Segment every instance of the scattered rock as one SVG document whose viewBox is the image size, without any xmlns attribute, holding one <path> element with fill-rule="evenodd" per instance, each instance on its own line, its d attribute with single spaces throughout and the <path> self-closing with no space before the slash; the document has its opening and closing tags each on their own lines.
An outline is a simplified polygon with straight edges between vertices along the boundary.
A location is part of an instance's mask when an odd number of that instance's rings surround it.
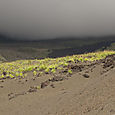
<svg viewBox="0 0 115 115">
<path fill-rule="evenodd" d="M 55 88 L 54 84 L 49 85 L 53 88 Z"/>
<path fill-rule="evenodd" d="M 12 93 L 8 94 L 9 100 L 10 100 L 17 97 L 17 96 L 24 95 L 27 93 L 25 92 L 21 92 L 23 93 L 18 93 L 16 94 Z"/>
<path fill-rule="evenodd" d="M 83 75 L 85 78 L 89 78 L 90 76 L 87 74 L 83 74 Z"/>
<path fill-rule="evenodd" d="M 64 80 L 64 77 L 55 76 L 50 80 L 53 82 L 57 81 L 61 81 Z"/>
<path fill-rule="evenodd" d="M 112 110 L 111 108 L 110 113 L 115 113 L 115 110 L 113 108 Z"/>
<path fill-rule="evenodd" d="M 44 88 L 49 85 L 50 81 L 48 80 L 46 81 L 41 83 L 41 88 Z"/>
<path fill-rule="evenodd" d="M 3 71 L 3 75 L 6 75 L 8 73 L 4 72 Z"/>
<path fill-rule="evenodd" d="M 68 69 L 66 69 L 61 72 L 62 73 L 67 73 L 68 71 Z"/>
<path fill-rule="evenodd" d="M 17 81 L 20 83 L 21 81 L 22 80 Z"/>
<path fill-rule="evenodd" d="M 36 92 L 37 91 L 37 87 L 30 87 L 30 89 L 26 92 L 33 93 L 31 92 Z"/>
<path fill-rule="evenodd" d="M 38 73 L 36 77 L 40 77 L 40 73 Z"/>
<path fill-rule="evenodd" d="M 4 80 L 0 80 L 0 82 L 4 82 Z"/>
<path fill-rule="evenodd" d="M 27 80 L 26 78 L 25 82 L 29 81 Z"/>
<path fill-rule="evenodd" d="M 15 97 L 14 93 L 12 93 L 8 94 L 8 96 L 9 100 L 14 99 L 12 98 L 16 98 Z"/>
<path fill-rule="evenodd" d="M 91 67 L 91 72 L 93 72 L 93 69 Z"/>
<path fill-rule="evenodd" d="M 85 73 L 89 73 L 89 71 L 85 71 Z"/>
<path fill-rule="evenodd" d="M 107 68 L 110 67 L 111 69 L 115 67 L 115 60 L 114 62 L 115 58 L 115 55 L 110 55 L 112 56 L 108 56 L 103 60 L 104 66 L 103 64 L 103 68 Z"/>
<path fill-rule="evenodd" d="M 73 77 L 71 76 L 73 75 L 68 73 L 65 78 L 67 81 L 68 79 L 68 77 Z"/>
<path fill-rule="evenodd" d="M 0 88 L 3 88 L 5 86 L 0 86 Z"/>
<path fill-rule="evenodd" d="M 33 81 L 35 81 L 35 78 L 32 78 Z"/>
<path fill-rule="evenodd" d="M 82 70 L 84 67 L 84 65 L 69 65 L 69 69 L 70 68 L 73 70 L 77 70 L 78 72 L 82 71 Z"/>
</svg>

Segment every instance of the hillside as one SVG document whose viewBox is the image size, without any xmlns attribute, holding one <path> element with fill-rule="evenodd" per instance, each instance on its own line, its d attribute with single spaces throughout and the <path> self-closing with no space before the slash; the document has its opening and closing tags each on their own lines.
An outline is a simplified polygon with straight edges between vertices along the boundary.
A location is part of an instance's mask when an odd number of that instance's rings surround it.
<svg viewBox="0 0 115 115">
<path fill-rule="evenodd" d="M 115 114 L 115 93 L 114 95 L 115 89 L 115 51 L 105 51 L 103 52 L 90 53 L 86 54 L 69 56 L 58 58 L 47 58 L 39 60 L 19 60 L 11 62 L 7 62 L 1 63 L 0 68 L 0 103 L 0 114 L 3 115 L 27 115 L 25 114 L 32 115 L 34 112 L 34 115 L 49 115 L 107 115 L 111 115 Z"/>
<path fill-rule="evenodd" d="M 48 39 L 44 40 L 30 41 L 13 40 L 13 37 L 12 39 L 2 35 L 0 35 L 0 56 L 4 58 L 6 62 L 7 61 L 11 61 L 27 59 L 41 59 L 49 57 L 53 58 L 57 57 L 61 57 L 69 55 L 81 54 L 86 53 L 98 51 L 110 50 L 114 50 L 115 44 L 115 37 L 113 36 L 103 37 L 99 37 L 77 38 L 72 37 L 66 38 Z M 0 58 L 0 59 L 2 62 L 3 60 Z"/>
<path fill-rule="evenodd" d="M 109 50 L 114 50 L 115 52 L 115 43 L 111 43 L 111 45 L 105 49 Z"/>
</svg>

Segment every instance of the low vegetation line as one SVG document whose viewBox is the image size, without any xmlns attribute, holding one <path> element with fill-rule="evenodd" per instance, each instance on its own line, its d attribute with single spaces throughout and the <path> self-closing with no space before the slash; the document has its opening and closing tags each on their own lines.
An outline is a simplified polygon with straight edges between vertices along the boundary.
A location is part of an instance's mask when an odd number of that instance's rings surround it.
<svg viewBox="0 0 115 115">
<path fill-rule="evenodd" d="M 73 74 L 72 73 L 71 67 L 70 69 L 69 66 L 70 62 L 72 64 L 82 62 L 91 61 L 95 61 L 100 60 L 106 58 L 106 56 L 115 54 L 115 51 L 102 51 L 104 52 L 86 53 L 88 54 L 77 55 L 69 56 L 58 58 L 47 58 L 39 60 L 35 59 L 37 60 L 19 60 L 12 62 L 5 62 L 0 64 L 0 79 L 5 79 L 7 78 L 12 79 L 16 79 L 20 78 L 22 79 L 28 76 L 28 72 L 32 72 L 33 74 L 33 76 L 39 76 L 45 73 L 45 74 L 49 74 L 49 73 L 53 74 L 57 72 L 57 71 L 61 71 L 65 69 L 66 67 L 69 74 Z"/>
</svg>

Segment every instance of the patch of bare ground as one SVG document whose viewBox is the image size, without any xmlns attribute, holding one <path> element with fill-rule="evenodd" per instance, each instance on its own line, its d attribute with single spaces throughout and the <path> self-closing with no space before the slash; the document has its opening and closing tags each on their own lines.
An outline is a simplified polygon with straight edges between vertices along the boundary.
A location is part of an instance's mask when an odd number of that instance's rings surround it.
<svg viewBox="0 0 115 115">
<path fill-rule="evenodd" d="M 93 62 L 86 62 L 82 63 L 80 62 L 72 64 L 72 62 L 66 67 L 62 70 L 58 71 L 54 74 L 49 73 L 45 73 L 42 75 L 33 76 L 32 72 L 29 72 L 27 77 L 23 79 L 8 79 L 8 78 L 0 80 L 0 115 L 33 115 L 31 114 L 38 115 L 114 115 L 115 113 L 115 55 L 111 55 L 102 60 Z M 71 74 L 67 72 L 67 68 L 72 69 L 72 73 Z"/>
</svg>

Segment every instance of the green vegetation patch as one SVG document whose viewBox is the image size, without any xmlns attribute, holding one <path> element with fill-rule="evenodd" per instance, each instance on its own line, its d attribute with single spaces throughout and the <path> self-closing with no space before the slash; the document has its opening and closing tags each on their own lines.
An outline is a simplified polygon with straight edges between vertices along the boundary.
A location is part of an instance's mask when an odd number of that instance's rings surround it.
<svg viewBox="0 0 115 115">
<path fill-rule="evenodd" d="M 69 64 L 72 63 L 74 64 L 75 63 L 90 61 L 96 61 L 102 59 L 103 59 L 107 56 L 110 55 L 115 54 L 115 51 L 104 51 L 102 52 L 90 53 L 81 55 L 77 55 L 69 56 L 58 58 L 47 58 L 39 60 L 35 59 L 37 60 L 18 60 L 13 62 L 5 63 L 5 62 L 0 64 L 0 79 L 11 78 L 11 79 L 18 78 L 22 78 L 22 79 L 26 77 L 27 77 L 27 73 L 29 72 L 33 72 L 33 76 L 42 75 L 40 74 L 46 73 L 48 74 L 49 73 L 53 74 L 57 72 L 58 70 L 62 70 L 67 67 L 68 67 L 67 73 L 72 74 L 72 70 L 69 68 Z"/>
</svg>

